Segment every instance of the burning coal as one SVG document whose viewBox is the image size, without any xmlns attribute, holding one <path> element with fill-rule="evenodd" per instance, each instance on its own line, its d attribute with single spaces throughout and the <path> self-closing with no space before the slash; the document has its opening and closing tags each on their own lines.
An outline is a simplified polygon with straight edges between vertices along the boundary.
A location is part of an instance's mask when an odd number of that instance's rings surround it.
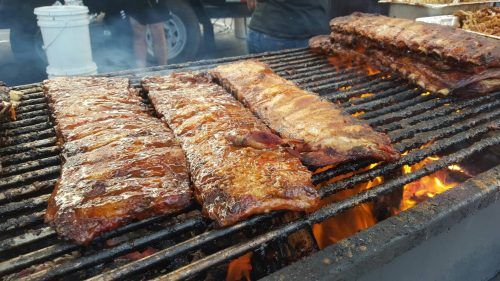
<svg viewBox="0 0 500 281">
<path fill-rule="evenodd" d="M 252 271 L 251 259 L 254 253 L 250 252 L 238 258 L 231 261 L 228 267 L 226 279 L 226 281 L 235 281 L 244 280 L 249 281 L 251 280 L 250 275 L 251 269 Z"/>
</svg>

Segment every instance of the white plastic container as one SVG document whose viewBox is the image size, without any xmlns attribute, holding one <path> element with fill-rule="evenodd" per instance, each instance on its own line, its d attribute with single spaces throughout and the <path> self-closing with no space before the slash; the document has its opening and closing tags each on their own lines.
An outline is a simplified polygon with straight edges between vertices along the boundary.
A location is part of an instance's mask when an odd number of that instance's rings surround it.
<svg viewBox="0 0 500 281">
<path fill-rule="evenodd" d="M 93 75 L 97 73 L 97 66 L 93 61 L 90 41 L 88 8 L 84 6 L 63 6 L 51 6 L 39 7 L 34 10 L 35 15 L 37 15 L 38 23 L 41 30 L 44 44 L 44 48 L 47 55 L 48 62 L 47 73 L 49 77 L 60 76 Z"/>
</svg>

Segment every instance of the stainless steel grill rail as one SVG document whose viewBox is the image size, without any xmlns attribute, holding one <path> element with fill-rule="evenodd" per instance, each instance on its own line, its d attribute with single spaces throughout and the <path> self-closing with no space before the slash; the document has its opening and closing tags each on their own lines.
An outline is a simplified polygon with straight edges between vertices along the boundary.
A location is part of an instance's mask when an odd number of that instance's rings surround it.
<svg viewBox="0 0 500 281">
<path fill-rule="evenodd" d="M 249 251 L 260 251 L 272 242 L 280 241 L 290 234 L 323 221 L 361 203 L 371 201 L 401 188 L 406 184 L 466 159 L 472 155 L 500 143 L 500 135 L 497 130 L 500 120 L 500 92 L 467 100 L 458 100 L 430 95 L 398 78 L 384 73 L 368 76 L 359 65 L 344 69 L 332 66 L 322 57 L 303 49 L 296 49 L 279 52 L 199 62 L 115 73 L 109 75 L 130 77 L 135 84 L 144 75 L 159 75 L 182 70 L 202 70 L 219 64 L 252 57 L 267 62 L 279 74 L 341 106 L 349 113 L 357 113 L 376 129 L 389 135 L 399 152 L 409 152 L 396 162 L 381 164 L 372 169 L 321 187 L 320 192 L 323 198 L 380 176 L 396 175 L 403 165 L 411 165 L 437 153 L 443 157 L 410 174 L 395 176 L 381 184 L 343 201 L 328 205 L 315 212 L 288 223 L 276 224 L 269 221 L 283 216 L 284 212 L 275 212 L 255 217 L 223 229 L 213 228 L 210 221 L 203 218 L 195 206 L 181 214 L 156 217 L 133 223 L 99 237 L 91 245 L 84 247 L 59 239 L 54 231 L 43 223 L 46 202 L 59 174 L 59 150 L 45 99 L 40 84 L 20 86 L 15 89 L 25 93 L 17 110 L 17 120 L 0 125 L 0 158 L 3 168 L 0 178 L 0 227 L 0 276 L 7 278 L 23 277 L 36 280 L 69 279 L 74 276 L 96 280 L 111 280 L 129 278 L 139 274 L 160 280 L 175 280 L 198 276 L 207 270 L 227 262 Z M 333 177 L 364 168 L 373 163 L 367 160 L 340 166 L 317 174 L 313 178 L 315 183 L 323 182 Z M 111 261 L 130 252 L 139 251 L 153 245 L 161 250 L 142 259 L 107 268 Z M 205 255 L 189 263 L 186 255 L 202 249 Z M 37 271 L 29 268 L 49 261 L 55 262 L 50 266 Z M 110 246 L 105 243 L 112 238 L 118 240 L 117 245 Z M 363 93 L 374 94 L 362 98 Z M 63 260 L 57 265 L 57 258 Z M 150 271 L 154 268 L 163 270 Z"/>
</svg>

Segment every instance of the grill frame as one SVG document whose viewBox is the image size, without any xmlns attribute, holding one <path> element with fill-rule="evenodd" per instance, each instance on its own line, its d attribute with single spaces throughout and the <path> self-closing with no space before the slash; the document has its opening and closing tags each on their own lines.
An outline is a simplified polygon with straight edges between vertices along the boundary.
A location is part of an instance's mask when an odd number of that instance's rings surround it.
<svg viewBox="0 0 500 281">
<path fill-rule="evenodd" d="M 382 91 L 366 100 L 353 100 L 354 106 L 346 110 L 351 113 L 358 111 L 370 111 L 359 117 L 388 134 L 396 143 L 398 150 L 411 150 L 425 144 L 437 136 L 440 140 L 421 150 L 414 150 L 398 162 L 387 164 L 327 186 L 319 191 L 323 197 L 372 179 L 382 174 L 388 175 L 405 164 L 413 164 L 437 152 L 444 151 L 454 144 L 461 144 L 494 131 L 491 124 L 498 126 L 500 112 L 498 106 L 500 93 L 494 93 L 490 95 L 465 101 L 455 101 L 451 98 L 439 98 L 420 94 L 414 87 L 395 77 L 384 80 L 376 79 L 385 75 L 356 78 L 355 74 L 361 69 L 357 66 L 321 74 L 324 67 L 332 69 L 323 57 L 309 53 L 306 48 L 289 50 L 247 56 L 195 62 L 164 67 L 155 67 L 139 70 L 117 72 L 100 76 L 124 76 L 130 78 L 133 84 L 137 85 L 140 78 L 146 75 L 163 75 L 176 71 L 208 69 L 221 63 L 250 58 L 257 58 L 269 63 L 276 72 L 293 81 L 302 83 L 305 89 L 320 92 L 326 99 L 344 106 L 350 105 L 349 98 L 371 90 Z M 1 161 L 11 163 L 20 162 L 14 169 L 25 169 L 29 179 L 49 178 L 40 183 L 28 185 L 23 188 L 8 188 L 24 181 L 13 174 L 0 183 L 0 214 L 9 214 L 20 211 L 22 217 L 0 224 L 0 233 L 13 228 L 23 229 L 40 221 L 40 211 L 47 199 L 46 191 L 54 184 L 59 170 L 57 156 L 58 150 L 55 146 L 55 132 L 50 126 L 47 108 L 41 103 L 40 84 L 18 86 L 14 89 L 27 92 L 18 112 L 19 121 L 0 125 L 9 135 L 23 136 L 6 142 L 0 149 L 0 155 L 18 153 Z M 308 228 L 313 224 L 358 204 L 377 198 L 381 195 L 397 189 L 407 183 L 457 162 L 479 151 L 500 143 L 500 135 L 488 137 L 472 145 L 473 150 L 462 150 L 432 163 L 419 171 L 387 182 L 337 204 L 326 207 L 315 213 L 252 238 L 248 241 L 223 250 L 164 276 L 163 279 L 181 279 L 204 271 L 205 267 L 221 264 L 250 250 L 260 248 L 261 244 L 276 241 L 299 229 Z M 156 221 L 173 220 L 171 227 L 117 246 L 57 267 L 44 275 L 38 274 L 37 279 L 44 280 L 63 276 L 81 267 L 91 267 L 157 241 L 188 231 L 208 228 L 211 222 L 200 217 L 196 209 L 193 216 L 176 224 L 175 216 L 161 216 L 133 223 L 106 234 L 92 244 L 99 244 L 109 238 L 146 226 Z M 275 212 L 255 217 L 227 228 L 206 232 L 137 262 L 129 263 L 121 270 L 110 271 L 99 277 L 116 279 L 128 277 L 139 269 L 146 269 L 159 262 L 164 262 L 182 253 L 191 251 L 219 238 L 225 238 L 228 234 L 250 229 L 259 224 L 281 216 L 285 212 Z M 27 253 L 28 257 L 15 257 L 7 262 L 0 262 L 0 275 L 20 269 L 41 260 L 46 260 L 83 248 L 67 242 L 52 245 L 47 241 L 55 239 L 56 233 L 47 227 L 43 227 L 39 233 L 33 236 L 22 233 L 13 239 L 0 241 L 0 252 L 42 242 L 48 243 L 48 247 L 42 251 Z M 344 173 L 355 171 L 368 165 L 370 161 L 360 161 L 315 175 L 313 180 L 317 182 Z M 463 109 L 463 115 L 473 117 L 460 122 L 456 126 L 447 127 L 462 118 L 451 113 Z M 336 90 L 355 82 L 352 88 L 342 92 Z M 34 207 L 39 212 L 31 213 L 22 211 Z M 34 128 L 42 131 L 35 133 L 28 133 Z M 19 198 L 23 200 L 11 203 L 7 202 Z M 383 107 L 387 102 L 392 102 L 391 106 Z M 34 194 L 43 194 L 36 197 L 29 197 Z M 310 76 L 310 69 L 316 74 Z M 30 152 L 36 146 L 36 153 Z M 325 79 L 319 84 L 317 79 Z M 426 126 L 417 126 L 421 122 Z"/>
</svg>

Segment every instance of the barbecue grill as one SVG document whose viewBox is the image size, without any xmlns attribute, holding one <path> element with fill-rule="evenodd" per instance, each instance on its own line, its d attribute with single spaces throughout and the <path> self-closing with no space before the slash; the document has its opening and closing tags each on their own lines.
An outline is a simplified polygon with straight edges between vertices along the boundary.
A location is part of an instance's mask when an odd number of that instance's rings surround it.
<svg viewBox="0 0 500 281">
<path fill-rule="evenodd" d="M 226 228 L 215 228 L 212 222 L 202 217 L 196 205 L 179 214 L 159 216 L 132 223 L 103 235 L 88 246 L 81 246 L 59 239 L 54 231 L 42 222 L 48 198 L 60 173 L 59 148 L 40 83 L 14 87 L 24 95 L 17 111 L 17 121 L 1 124 L 0 160 L 3 167 L 0 177 L 0 236 L 0 275 L 7 279 L 25 278 L 38 280 L 71 279 L 109 280 L 135 278 L 166 280 L 190 279 L 217 279 L 223 275 L 228 262 L 253 250 L 255 258 L 268 261 L 267 252 L 274 248 L 274 262 L 252 271 L 252 277 L 282 280 L 318 278 L 354 279 L 375 270 L 378 276 L 384 276 L 384 268 L 397 265 L 397 256 L 401 258 L 468 219 L 480 223 L 474 216 L 484 213 L 498 216 L 500 196 L 500 161 L 493 156 L 500 143 L 498 128 L 500 117 L 500 92 L 465 100 L 430 95 L 392 74 L 382 73 L 368 75 L 363 66 L 338 67 L 306 49 L 294 49 L 276 52 L 111 73 L 106 76 L 128 76 L 136 86 L 145 75 L 163 75 L 178 71 L 207 69 L 220 64 L 253 57 L 269 64 L 274 71 L 305 89 L 318 93 L 326 99 L 339 104 L 348 112 L 366 120 L 374 129 L 387 133 L 398 151 L 407 153 L 397 162 L 380 164 L 369 170 L 360 170 L 372 164 L 369 160 L 346 164 L 316 173 L 312 181 L 319 183 L 356 171 L 361 171 L 337 181 L 321 185 L 319 192 L 323 198 L 380 176 L 386 177 L 383 183 L 339 202 L 331 203 L 312 213 L 290 217 L 287 212 L 274 212 L 254 217 Z M 310 234 L 312 226 L 360 204 L 373 201 L 399 190 L 405 185 L 454 164 L 460 163 L 479 155 L 487 155 L 494 160 L 483 161 L 481 173 L 449 191 L 379 223 L 373 227 L 322 250 L 312 244 L 313 254 L 293 264 L 289 256 L 302 256 L 285 247 L 288 236 L 300 230 Z M 399 172 L 404 165 L 413 165 L 432 155 L 443 156 L 420 169 L 404 175 Z M 490 277 L 500 265 L 497 261 L 482 260 L 483 276 Z M 123 260 L 122 256 L 135 252 L 143 255 L 141 259 Z M 500 230 L 497 226 L 489 229 L 494 238 L 499 236 Z M 493 238 L 489 248 L 498 250 L 500 245 Z M 360 98 L 365 92 L 374 94 Z M 145 255 L 149 248 L 157 249 Z"/>
</svg>

